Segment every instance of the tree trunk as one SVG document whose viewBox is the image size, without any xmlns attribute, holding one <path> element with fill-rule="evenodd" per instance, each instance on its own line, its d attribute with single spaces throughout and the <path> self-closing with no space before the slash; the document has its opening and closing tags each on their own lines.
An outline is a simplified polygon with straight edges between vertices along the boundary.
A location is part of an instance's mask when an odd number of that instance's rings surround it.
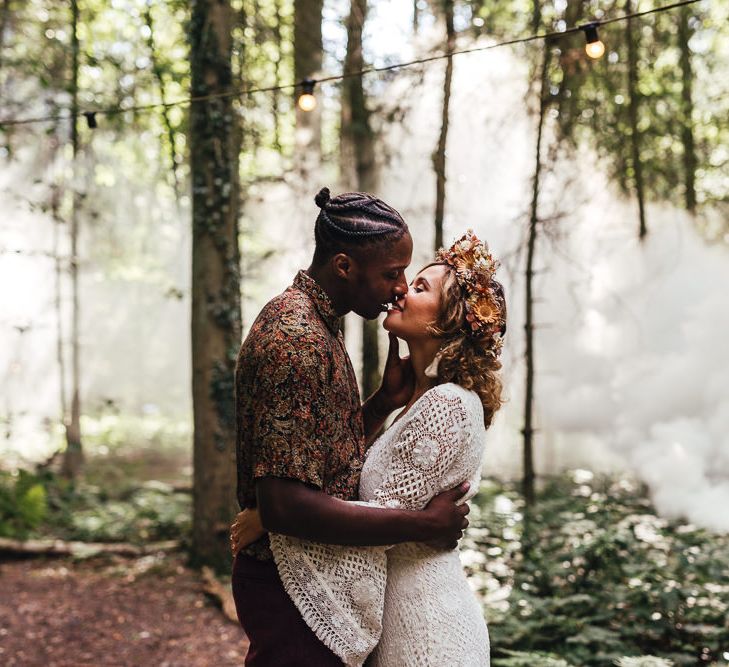
<svg viewBox="0 0 729 667">
<path fill-rule="evenodd" d="M 681 135 L 683 151 L 685 205 L 687 210 L 694 214 L 696 207 L 696 200 L 695 179 L 697 167 L 697 162 L 695 148 L 693 122 L 693 104 L 692 87 L 693 75 L 689 42 L 692 32 L 689 22 L 691 11 L 689 7 L 682 7 L 679 11 L 679 24 L 678 35 L 680 51 L 680 62 L 682 77 L 681 100 L 682 112 Z"/>
<path fill-rule="evenodd" d="M 165 553 L 177 551 L 180 547 L 180 542 L 176 540 L 169 540 L 149 543 L 141 546 L 123 542 L 101 543 L 74 541 L 67 542 L 59 539 L 40 539 L 22 540 L 0 537 L 0 554 L 20 555 L 25 557 L 32 556 L 69 556 L 80 559 L 93 557 L 101 555 L 111 555 L 133 557 L 139 557 L 150 554 Z"/>
<path fill-rule="evenodd" d="M 413 0 L 412 6 L 413 8 L 413 19 L 412 26 L 414 35 L 417 35 L 419 31 L 419 13 L 418 0 Z"/>
<path fill-rule="evenodd" d="M 280 86 L 282 81 L 283 41 L 281 30 L 282 17 L 281 6 L 281 0 L 275 0 L 275 19 L 273 27 L 273 35 L 275 43 L 276 52 L 275 69 L 275 86 Z M 280 153 L 282 152 L 281 137 L 280 90 L 274 90 L 272 93 L 272 100 L 274 127 L 274 148 Z"/>
<path fill-rule="evenodd" d="M 166 88 L 163 69 L 160 64 L 155 41 L 155 33 L 151 5 L 147 4 L 144 10 L 144 18 L 149 31 L 149 35 L 147 40 L 153 72 L 159 89 L 161 101 L 163 105 L 167 103 Z M 170 119 L 168 109 L 166 106 L 162 106 L 161 110 L 163 122 L 165 126 L 167 134 L 169 146 L 170 172 L 172 176 L 174 190 L 176 199 L 179 201 L 180 193 L 180 187 L 177 166 L 177 160 L 175 140 L 175 132 Z"/>
<path fill-rule="evenodd" d="M 534 351 L 534 303 L 533 286 L 535 254 L 538 233 L 540 181 L 542 168 L 541 156 L 543 133 L 546 109 L 547 80 L 551 47 L 549 42 L 545 41 L 540 75 L 539 92 L 539 110 L 535 156 L 535 163 L 529 225 L 525 278 L 525 358 L 526 364 L 523 445 L 523 492 L 526 505 L 531 507 L 535 498 L 535 475 L 533 459 L 533 426 L 535 370 Z"/>
<path fill-rule="evenodd" d="M 0 16 L 0 73 L 1 75 L 4 63 L 5 35 L 10 19 L 10 0 L 3 0 Z M 0 133 L 6 148 L 8 154 L 10 154 L 10 136 L 9 127 L 4 132 Z M 4 81 L 0 76 L 0 99 L 4 99 Z"/>
<path fill-rule="evenodd" d="M 321 29 L 323 0 L 294 0 L 294 70 L 295 80 L 298 84 L 305 79 L 314 77 L 321 71 L 323 54 L 322 33 Z M 296 106 L 296 155 L 295 159 L 303 190 L 302 194 L 306 193 L 312 176 L 319 170 L 321 151 L 321 103 L 313 111 L 305 112 Z M 302 89 L 297 87 L 294 94 L 296 100 Z M 320 91 L 315 89 L 315 93 L 321 99 Z"/>
<path fill-rule="evenodd" d="M 453 68 L 453 59 L 451 55 L 455 48 L 454 11 L 454 0 L 444 0 L 444 8 L 446 28 L 446 51 L 448 55 L 444 79 L 441 127 L 438 143 L 432 158 L 433 165 L 436 176 L 436 200 L 434 225 L 435 231 L 434 247 L 437 250 L 443 246 L 443 224 L 445 203 L 446 169 L 446 148 L 449 118 L 449 109 Z"/>
<path fill-rule="evenodd" d="M 63 274 L 63 268 L 60 254 L 59 239 L 59 228 L 62 223 L 59 211 L 60 207 L 60 185 L 53 183 L 51 193 L 51 206 L 53 222 L 53 234 L 54 278 L 54 309 L 56 314 L 57 326 L 56 352 L 59 374 L 59 396 L 61 423 L 65 425 L 68 417 L 68 403 L 66 393 L 66 377 L 65 358 L 63 346 L 63 315 L 61 293 Z"/>
<path fill-rule="evenodd" d="M 79 153 L 78 120 L 79 107 L 78 100 L 79 46 L 78 34 L 79 12 L 77 0 L 71 0 L 72 22 L 71 30 L 72 48 L 72 72 L 70 89 L 71 97 L 71 120 L 72 168 L 73 173 L 72 186 L 72 202 L 70 218 L 70 269 L 72 300 L 72 318 L 71 335 L 72 357 L 72 387 L 70 420 L 66 425 L 66 435 L 67 445 L 62 466 L 62 474 L 71 480 L 77 477 L 83 465 L 84 458 L 81 439 L 80 418 L 80 374 L 79 341 L 78 236 L 78 220 L 81 204 L 78 157 Z"/>
<path fill-rule="evenodd" d="M 645 213 L 645 198 L 641 159 L 640 154 L 640 136 L 638 128 L 638 112 L 639 103 L 637 50 L 640 37 L 639 32 L 634 29 L 633 19 L 627 19 L 627 28 L 628 70 L 629 120 L 631 131 L 630 141 L 631 151 L 631 159 L 636 196 L 638 200 L 639 214 L 639 239 L 643 241 L 647 233 Z M 626 0 L 626 14 L 631 14 L 633 10 L 632 0 Z"/>
<path fill-rule="evenodd" d="M 236 511 L 235 493 L 236 483 L 234 398 L 234 367 L 241 334 L 240 276 L 239 272 L 238 219 L 240 188 L 238 169 L 239 134 L 231 96 L 223 97 L 232 87 L 232 49 L 231 28 L 234 17 L 228 0 L 198 0 L 193 4 L 189 30 L 192 97 L 211 95 L 215 98 L 192 103 L 190 110 L 190 165 L 192 181 L 192 376 L 194 439 L 192 562 L 197 566 L 208 565 L 222 572 L 229 567 L 228 527 Z"/>
<path fill-rule="evenodd" d="M 9 22 L 10 10 L 10 0 L 3 0 L 2 8 L 0 11 L 0 70 L 2 70 L 5 41 L 5 34 L 7 26 Z"/>
<path fill-rule="evenodd" d="M 374 136 L 371 128 L 363 85 L 362 76 L 345 78 L 342 83 L 341 124 L 341 148 L 340 161 L 343 186 L 345 190 L 355 190 L 365 192 L 374 192 L 377 184 Z M 367 398 L 377 389 L 380 383 L 378 337 L 379 325 L 378 320 L 364 320 L 362 326 L 362 395 Z M 362 37 L 367 11 L 367 0 L 351 0 L 350 11 L 347 21 L 347 49 L 344 67 L 344 73 L 360 71 L 365 68 L 362 47 Z"/>
</svg>

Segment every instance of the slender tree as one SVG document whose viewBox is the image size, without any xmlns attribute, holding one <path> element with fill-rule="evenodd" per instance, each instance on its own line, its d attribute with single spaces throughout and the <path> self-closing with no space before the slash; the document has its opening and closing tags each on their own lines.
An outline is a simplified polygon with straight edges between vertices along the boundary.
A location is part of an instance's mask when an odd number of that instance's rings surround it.
<svg viewBox="0 0 729 667">
<path fill-rule="evenodd" d="M 297 83 L 314 76 L 322 69 L 323 49 L 321 24 L 322 18 L 323 0 L 294 0 L 294 75 Z M 313 111 L 303 111 L 296 106 L 296 162 L 303 187 L 307 188 L 310 179 L 319 167 L 321 152 L 321 110 L 319 104 Z M 298 89 L 294 93 L 296 98 L 302 90 Z"/>
<path fill-rule="evenodd" d="M 170 118 L 169 112 L 166 106 L 167 96 L 164 72 L 158 51 L 155 38 L 155 24 L 152 12 L 152 0 L 147 0 L 143 15 L 148 31 L 147 41 L 153 73 L 158 87 L 162 104 L 161 111 L 163 123 L 166 129 L 170 164 L 170 172 L 176 199 L 180 197 L 180 186 L 178 172 L 175 130 Z"/>
<path fill-rule="evenodd" d="M 11 13 L 10 0 L 3 0 L 2 7 L 0 10 L 0 100 L 3 96 L 4 80 L 2 77 L 3 71 L 3 67 L 5 63 L 5 38 L 6 32 L 10 23 L 10 17 Z M 2 133 L 6 148 L 9 154 L 9 141 L 7 131 Z"/>
<path fill-rule="evenodd" d="M 10 0 L 2 0 L 2 6 L 0 9 L 0 70 L 2 69 L 5 43 L 5 34 L 10 18 Z"/>
<path fill-rule="evenodd" d="M 643 241 L 647 233 L 645 210 L 645 193 L 640 145 L 641 139 L 638 123 L 640 96 L 638 88 L 638 52 L 640 36 L 640 31 L 635 29 L 634 19 L 627 19 L 627 51 L 628 55 L 627 72 L 628 109 L 630 129 L 630 156 L 635 193 L 638 201 L 639 217 L 639 239 Z M 634 10 L 632 0 L 626 0 L 625 10 L 626 14 L 631 14 Z"/>
<path fill-rule="evenodd" d="M 680 53 L 681 79 L 681 138 L 683 146 L 684 186 L 685 205 L 687 210 L 693 213 L 696 208 L 696 188 L 695 184 L 697 165 L 695 146 L 693 116 L 693 71 L 689 43 L 692 33 L 690 22 L 691 11 L 689 7 L 683 7 L 679 9 L 678 26 L 678 38 Z"/>
<path fill-rule="evenodd" d="M 541 156 L 547 103 L 549 62 L 551 48 L 549 42 L 545 41 L 542 58 L 538 88 L 539 101 L 537 129 L 529 224 L 525 273 L 525 363 L 526 367 L 523 442 L 523 493 L 527 505 L 532 505 L 535 497 L 535 474 L 533 458 L 535 358 L 534 351 L 534 297 L 533 288 L 535 255 L 539 229 L 539 207 L 540 181 L 542 173 L 542 163 Z"/>
<path fill-rule="evenodd" d="M 56 316 L 56 354 L 59 372 L 59 398 L 61 422 L 66 423 L 68 413 L 67 408 L 68 403 L 66 393 L 66 374 L 63 338 L 62 286 L 64 273 L 62 260 L 60 252 L 60 227 L 63 223 L 60 213 L 61 190 L 59 183 L 52 183 L 51 188 L 51 209 L 53 224 L 52 250 L 54 259 L 54 308 Z"/>
<path fill-rule="evenodd" d="M 192 377 L 194 436 L 194 455 L 192 561 L 198 565 L 207 564 L 224 571 L 229 566 L 228 527 L 235 510 L 235 469 L 234 367 L 241 334 L 240 277 L 239 273 L 238 218 L 240 189 L 238 169 L 240 138 L 232 102 L 232 48 L 231 29 L 234 19 L 229 0 L 197 0 L 193 3 L 189 29 L 192 97 L 209 97 L 195 102 L 190 107 L 190 165 L 192 180 Z"/>
<path fill-rule="evenodd" d="M 375 151 L 375 139 L 370 122 L 370 113 L 367 107 L 362 77 L 355 76 L 344 79 L 342 83 L 340 164 L 344 189 L 371 192 L 375 191 L 377 181 Z M 362 393 L 366 398 L 376 390 L 380 381 L 378 339 L 378 320 L 364 320 L 362 324 Z M 362 46 L 362 37 L 367 11 L 367 0 L 351 0 L 350 11 L 346 22 L 348 39 L 344 68 L 345 72 L 361 71 L 365 65 Z"/>
<path fill-rule="evenodd" d="M 443 4 L 446 32 L 446 51 L 447 56 L 443 88 L 443 98 L 441 118 L 441 128 L 437 146 L 432 158 L 433 165 L 436 176 L 436 200 L 434 224 L 435 228 L 434 246 L 436 250 L 443 246 L 443 225 L 446 193 L 445 189 L 446 183 L 446 149 L 449 120 L 449 110 L 453 69 L 453 61 L 452 54 L 455 49 L 454 8 L 454 0 L 443 0 Z"/>
<path fill-rule="evenodd" d="M 67 446 L 63 461 L 62 472 L 67 478 L 75 478 L 80 471 L 84 460 L 81 437 L 80 418 L 80 361 L 79 328 L 79 289 L 78 280 L 79 258 L 78 252 L 79 218 L 81 203 L 81 197 L 79 181 L 79 144 L 78 121 L 79 108 L 78 97 L 79 55 L 80 50 L 78 34 L 79 20 L 79 9 L 77 0 L 71 0 L 71 28 L 72 56 L 70 92 L 71 98 L 71 116 L 70 120 L 72 153 L 72 168 L 74 176 L 72 180 L 72 199 L 70 217 L 70 270 L 72 302 L 71 343 L 72 352 L 71 369 L 71 410 L 70 419 L 66 425 L 66 434 Z"/>
<path fill-rule="evenodd" d="M 281 0 L 274 0 L 274 9 L 273 34 L 276 55 L 274 64 L 275 86 L 281 85 L 282 79 L 283 51 L 284 46 L 282 32 L 281 28 L 283 19 Z M 276 89 L 272 91 L 272 107 L 274 118 L 274 148 L 280 152 L 282 151 L 281 139 L 280 90 Z"/>
</svg>

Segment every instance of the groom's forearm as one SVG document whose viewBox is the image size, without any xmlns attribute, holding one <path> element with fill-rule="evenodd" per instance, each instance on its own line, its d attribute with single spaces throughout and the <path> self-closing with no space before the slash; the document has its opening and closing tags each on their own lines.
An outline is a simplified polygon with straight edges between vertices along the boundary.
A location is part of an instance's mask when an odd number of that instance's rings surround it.
<svg viewBox="0 0 729 667">
<path fill-rule="evenodd" d="M 316 542 L 353 546 L 375 546 L 433 539 L 433 530 L 429 516 L 424 512 L 368 507 L 340 500 L 297 481 L 275 478 L 262 478 L 256 483 L 257 501 L 262 523 L 266 530 Z"/>
</svg>

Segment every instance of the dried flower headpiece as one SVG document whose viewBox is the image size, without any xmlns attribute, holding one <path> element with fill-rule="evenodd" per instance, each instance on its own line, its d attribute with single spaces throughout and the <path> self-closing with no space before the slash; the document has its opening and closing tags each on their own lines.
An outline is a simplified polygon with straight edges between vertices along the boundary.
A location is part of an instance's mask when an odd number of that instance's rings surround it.
<svg viewBox="0 0 729 667">
<path fill-rule="evenodd" d="M 447 250 L 442 248 L 436 254 L 436 261 L 445 263 L 454 269 L 456 279 L 464 293 L 466 309 L 466 324 L 469 334 L 480 339 L 484 339 L 488 350 L 495 357 L 499 355 L 503 344 L 502 336 L 505 326 L 505 308 L 500 286 L 494 280 L 495 273 L 500 264 L 490 253 L 487 245 L 475 236 L 472 230 L 469 230 Z"/>
</svg>

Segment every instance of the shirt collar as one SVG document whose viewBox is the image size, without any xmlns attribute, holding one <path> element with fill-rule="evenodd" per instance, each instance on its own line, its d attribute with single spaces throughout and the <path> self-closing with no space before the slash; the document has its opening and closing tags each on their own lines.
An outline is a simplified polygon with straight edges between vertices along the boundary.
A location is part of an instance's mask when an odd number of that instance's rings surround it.
<svg viewBox="0 0 729 667">
<path fill-rule="evenodd" d="M 341 317 L 337 315 L 331 299 L 320 285 L 304 271 L 300 270 L 294 279 L 293 286 L 308 295 L 313 302 L 319 314 L 331 332 L 336 336 L 341 328 Z"/>
</svg>

